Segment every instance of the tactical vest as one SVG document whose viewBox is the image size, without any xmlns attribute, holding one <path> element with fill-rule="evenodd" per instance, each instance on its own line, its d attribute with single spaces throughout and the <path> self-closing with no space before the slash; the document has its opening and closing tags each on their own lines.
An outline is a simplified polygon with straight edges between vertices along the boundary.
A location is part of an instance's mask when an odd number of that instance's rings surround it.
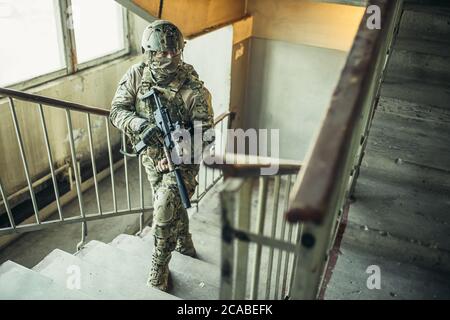
<svg viewBox="0 0 450 320">
<path fill-rule="evenodd" d="M 153 112 L 157 109 L 153 100 L 149 99 L 142 100 L 141 97 L 153 87 L 158 89 L 159 92 L 161 92 L 159 96 L 163 105 L 167 107 L 172 121 L 174 123 L 179 122 L 182 127 L 187 128 L 191 128 L 192 125 L 190 121 L 190 112 L 179 92 L 183 85 L 195 72 L 192 66 L 184 64 L 181 68 L 180 72 L 178 72 L 175 79 L 168 85 L 164 87 L 159 87 L 152 81 L 151 72 L 148 66 L 144 66 L 140 87 L 135 102 L 135 108 L 137 115 L 148 120 L 151 126 L 156 125 Z M 162 159 L 164 155 L 162 147 L 149 146 L 146 151 L 147 155 L 156 160 Z M 130 137 L 133 145 L 138 142 L 138 136 Z"/>
</svg>

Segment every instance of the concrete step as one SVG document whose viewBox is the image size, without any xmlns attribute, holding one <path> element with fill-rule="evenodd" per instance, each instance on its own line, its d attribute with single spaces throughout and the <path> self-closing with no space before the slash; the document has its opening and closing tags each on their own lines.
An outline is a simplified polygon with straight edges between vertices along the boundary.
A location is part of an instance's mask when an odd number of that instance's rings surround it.
<svg viewBox="0 0 450 320">
<path fill-rule="evenodd" d="M 450 81 L 450 43 L 423 41 L 399 38 L 397 41 L 389 61 L 388 72 L 392 74 L 399 74 L 403 77 L 409 78 L 430 83 L 440 83 L 445 84 Z"/>
<path fill-rule="evenodd" d="M 416 103 L 394 98 L 384 97 L 380 97 L 380 99 L 377 108 L 377 112 L 383 112 L 393 114 L 404 117 L 413 118 L 420 120 L 431 121 L 446 123 L 446 124 L 450 123 L 450 109 L 445 109 L 437 107 L 433 107 L 428 105 Z"/>
<path fill-rule="evenodd" d="M 129 277 L 138 282 L 146 284 L 151 265 L 151 260 L 131 254 L 125 251 L 107 244 L 93 240 L 86 244 L 84 248 L 77 253 L 77 256 L 86 261 L 103 267 L 117 274 L 118 276 Z M 192 276 L 192 269 L 182 273 L 172 270 L 171 271 L 173 287 L 169 293 L 183 299 L 218 299 L 219 290 L 217 286 L 204 282 Z"/>
<path fill-rule="evenodd" d="M 407 263 L 378 254 L 375 254 L 368 250 L 366 241 L 354 241 L 354 239 L 347 239 L 344 232 L 344 238 L 340 248 L 340 254 L 325 293 L 325 299 L 352 299 L 361 300 L 384 299 L 388 300 L 395 299 L 450 299 L 450 292 L 449 273 L 445 274 L 419 267 L 414 264 Z M 367 286 L 367 280 L 372 273 L 366 273 L 367 268 L 374 265 L 380 267 L 380 289 L 369 289 Z"/>
<path fill-rule="evenodd" d="M 218 267 L 209 263 L 180 254 L 177 252 L 173 252 L 170 264 L 170 269 L 180 273 L 191 273 L 191 276 L 194 277 L 202 282 L 214 285 L 219 288 L 220 284 L 220 272 Z M 154 245 L 153 241 L 145 241 L 141 238 L 125 234 L 121 234 L 114 239 L 111 243 L 111 245 L 132 254 L 149 261 L 152 256 Z"/>
<path fill-rule="evenodd" d="M 216 227 L 203 222 L 196 221 L 196 219 L 191 219 L 190 226 L 190 230 L 192 237 L 197 253 L 199 261 L 200 260 L 220 267 L 221 251 L 221 246 L 220 229 Z M 154 240 L 152 232 L 150 227 L 146 227 L 140 237 L 145 241 L 149 242 L 153 245 Z"/>
<path fill-rule="evenodd" d="M 402 239 L 394 235 L 381 230 L 373 229 L 365 225 L 360 225 L 351 221 L 346 224 L 345 233 L 346 241 L 353 243 L 362 243 L 366 246 L 366 250 L 375 256 L 379 256 L 388 259 L 395 260 L 403 264 L 413 264 L 416 266 L 429 271 L 435 271 L 442 274 L 448 274 L 450 278 L 450 251 L 435 248 L 422 244 L 417 241 L 407 241 L 411 239 Z"/>
<path fill-rule="evenodd" d="M 5 300 L 7 299 L 16 300 L 87 300 L 93 298 L 88 295 L 75 289 L 69 289 L 64 285 L 59 285 L 53 280 L 40 274 L 37 272 L 24 267 L 11 261 L 5 261 L 0 267 L 0 299 Z"/>
<path fill-rule="evenodd" d="M 398 37 L 397 36 L 395 44 L 394 49 L 409 51 L 436 56 L 449 57 L 450 55 L 449 48 L 450 50 L 450 42 L 446 41 L 432 40 L 422 39 L 415 37 L 411 38 L 405 37 L 406 38 Z"/>
<path fill-rule="evenodd" d="M 434 106 L 444 109 L 450 110 L 450 85 L 428 83 L 398 76 L 397 74 L 393 73 L 388 70 L 381 89 L 381 96 L 383 97 L 394 98 L 412 102 L 423 105 Z"/>
<path fill-rule="evenodd" d="M 135 278 L 120 276 L 102 267 L 83 260 L 78 257 L 61 250 L 56 249 L 48 255 L 38 264 L 32 269 L 62 285 L 67 283 L 71 268 L 75 267 L 78 268 L 80 277 L 80 291 L 84 292 L 96 299 L 108 300 L 119 299 L 140 299 L 165 300 L 178 299 L 177 297 L 146 286 L 145 283 L 135 281 Z"/>
<path fill-rule="evenodd" d="M 404 163 L 400 165 L 395 163 L 395 159 L 382 156 L 374 156 L 369 152 L 364 158 L 354 195 L 356 200 L 351 206 L 348 218 L 350 222 L 365 226 L 371 229 L 379 230 L 383 235 L 396 237 L 405 241 L 419 244 L 429 248 L 450 251 L 450 201 L 448 197 L 450 186 L 447 175 L 433 169 L 419 167 Z"/>
<path fill-rule="evenodd" d="M 446 122 L 428 121 L 416 118 L 402 117 L 395 114 L 377 111 L 374 118 L 370 133 L 368 144 L 368 152 L 383 155 L 390 158 L 399 159 L 422 166 L 437 168 L 444 170 L 450 170 L 450 150 L 448 147 L 450 144 L 450 126 Z"/>
<path fill-rule="evenodd" d="M 404 3 L 407 4 L 411 3 L 412 4 L 420 5 L 433 6 L 443 8 L 448 8 L 450 5 L 450 3 L 447 1 L 449 0 L 405 0 Z"/>
<path fill-rule="evenodd" d="M 448 8 L 420 5 L 412 5 L 405 5 L 402 19 L 400 24 L 399 37 L 403 37 L 427 39 L 434 39 L 444 41 L 449 41 L 450 37 L 450 13 Z"/>
</svg>

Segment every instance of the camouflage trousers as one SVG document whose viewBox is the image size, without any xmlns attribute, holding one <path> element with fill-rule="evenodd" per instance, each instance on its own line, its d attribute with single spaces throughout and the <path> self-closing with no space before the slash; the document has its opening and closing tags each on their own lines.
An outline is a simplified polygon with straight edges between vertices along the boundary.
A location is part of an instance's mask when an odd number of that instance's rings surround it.
<svg viewBox="0 0 450 320">
<path fill-rule="evenodd" d="M 156 172 L 156 162 L 147 155 L 143 155 L 142 161 L 153 190 L 153 220 L 152 227 L 155 241 L 152 262 L 160 266 L 167 266 L 171 258 L 171 253 L 177 245 L 177 241 L 183 243 L 186 239 L 190 240 L 189 225 L 189 220 L 187 212 L 182 203 L 180 198 L 175 176 L 174 172 L 162 173 Z M 196 177 L 199 169 L 199 165 L 193 164 L 191 165 L 182 165 L 181 172 L 190 198 L 191 198 L 197 185 Z"/>
</svg>

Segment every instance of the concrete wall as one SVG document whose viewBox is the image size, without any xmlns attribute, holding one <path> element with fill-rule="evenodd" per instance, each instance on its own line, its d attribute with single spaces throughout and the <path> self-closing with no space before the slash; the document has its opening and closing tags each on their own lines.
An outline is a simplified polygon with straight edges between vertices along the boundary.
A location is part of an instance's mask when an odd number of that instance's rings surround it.
<svg viewBox="0 0 450 320">
<path fill-rule="evenodd" d="M 251 43 L 246 46 L 251 47 L 249 59 L 245 103 L 241 111 L 243 118 L 240 122 L 244 128 L 280 129 L 280 157 L 299 160 L 303 159 L 315 133 L 318 129 L 325 111 L 328 106 L 334 89 L 337 83 L 364 11 L 363 8 L 302 0 L 248 0 L 247 12 L 253 16 L 253 26 Z"/>
<path fill-rule="evenodd" d="M 289 42 L 334 49 L 345 51 L 349 51 L 358 27 L 365 10 L 364 8 L 360 7 L 346 5 L 323 3 L 307 0 L 248 0 L 247 12 L 254 16 L 253 36 L 255 37 Z"/>
<path fill-rule="evenodd" d="M 188 63 L 192 64 L 198 73 L 201 79 L 212 95 L 212 103 L 215 115 L 216 116 L 228 110 L 230 103 L 230 89 L 231 85 L 230 81 L 233 34 L 233 30 L 232 26 L 227 26 L 187 41 L 184 53 L 184 60 Z"/>
<path fill-rule="evenodd" d="M 245 110 L 247 109 L 246 98 L 250 59 L 251 55 L 251 39 L 248 38 L 233 45 L 231 69 L 231 87 L 230 106 L 230 110 L 236 113 L 235 119 L 233 122 L 233 127 L 238 128 L 245 127 Z"/>
<path fill-rule="evenodd" d="M 130 13 L 129 21 L 131 33 L 132 52 L 129 56 L 79 72 L 73 75 L 61 78 L 31 89 L 27 92 L 109 109 L 118 81 L 131 65 L 140 61 L 140 55 L 136 56 L 139 46 L 141 34 L 147 23 Z M 26 185 L 24 172 L 7 99 L 1 99 L 0 104 L 0 169 L 2 182 L 8 195 L 12 193 Z M 49 173 L 49 166 L 37 105 L 16 100 L 17 115 L 24 142 L 26 155 L 29 165 L 30 175 L 35 179 Z M 70 156 L 65 111 L 58 109 L 44 107 L 50 142 L 55 161 L 59 167 Z M 88 157 L 88 143 L 86 117 L 73 111 L 72 116 L 77 153 L 84 158 Z M 95 116 L 91 119 L 94 138 L 94 143 L 97 154 L 101 151 L 105 151 L 106 134 L 105 123 L 100 117 Z M 118 144 L 119 140 L 118 130 L 112 129 L 114 143 Z"/>
<path fill-rule="evenodd" d="M 251 45 L 250 69 L 248 82 L 245 112 L 245 128 L 257 128 L 280 129 L 280 158 L 302 160 L 325 111 L 328 105 L 346 58 L 346 52 L 335 50 L 290 43 L 281 41 L 252 38 Z"/>
</svg>

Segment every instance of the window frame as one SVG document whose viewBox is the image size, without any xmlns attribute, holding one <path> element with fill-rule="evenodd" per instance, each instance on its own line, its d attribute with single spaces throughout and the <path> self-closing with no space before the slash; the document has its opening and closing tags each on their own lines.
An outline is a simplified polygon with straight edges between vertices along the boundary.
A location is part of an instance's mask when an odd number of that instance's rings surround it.
<svg viewBox="0 0 450 320">
<path fill-rule="evenodd" d="M 131 52 L 130 31 L 128 15 L 128 10 L 122 6 L 123 34 L 123 38 L 124 48 L 118 51 L 81 63 L 77 63 L 74 29 L 65 27 L 68 23 L 69 19 L 71 19 L 70 14 L 71 0 L 53 0 L 56 5 L 55 11 L 56 17 L 59 22 L 59 29 L 60 37 L 58 40 L 63 47 L 63 52 L 65 59 L 65 67 L 61 69 L 44 74 L 6 86 L 8 88 L 19 90 L 23 90 L 49 82 L 66 76 L 75 75 L 79 72 L 95 66 L 98 66 L 106 63 L 118 58 L 129 55 Z"/>
</svg>

